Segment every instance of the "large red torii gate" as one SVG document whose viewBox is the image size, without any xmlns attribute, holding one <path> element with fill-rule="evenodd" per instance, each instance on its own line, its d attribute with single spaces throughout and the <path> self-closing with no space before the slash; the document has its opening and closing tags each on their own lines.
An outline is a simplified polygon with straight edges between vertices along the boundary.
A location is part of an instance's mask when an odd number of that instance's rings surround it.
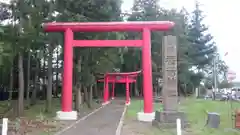
<svg viewBox="0 0 240 135">
<path fill-rule="evenodd" d="M 71 22 L 67 23 L 63 22 L 49 23 L 44 23 L 44 30 L 47 32 L 64 32 L 64 65 L 62 97 L 62 110 L 57 112 L 57 118 L 64 120 L 70 120 L 77 119 L 77 112 L 72 110 L 72 81 L 73 59 L 72 61 L 73 55 L 73 48 L 76 47 L 137 47 L 142 47 L 142 62 L 143 84 L 144 106 L 144 112 L 138 112 L 138 119 L 142 121 L 153 121 L 155 114 L 154 116 L 152 101 L 153 92 L 152 91 L 152 73 L 151 50 L 151 30 L 166 31 L 170 29 L 174 26 L 174 22 L 164 21 L 151 21 L 149 22 L 93 22 L 75 23 Z M 113 32 L 117 32 L 134 31 L 138 32 L 142 32 L 142 39 L 136 40 L 74 40 L 74 32 Z"/>
</svg>

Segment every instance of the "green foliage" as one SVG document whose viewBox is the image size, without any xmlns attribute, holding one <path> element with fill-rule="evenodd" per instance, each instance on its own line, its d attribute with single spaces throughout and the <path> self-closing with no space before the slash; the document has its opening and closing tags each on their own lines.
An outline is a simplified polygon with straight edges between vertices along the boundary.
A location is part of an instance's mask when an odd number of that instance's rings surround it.
<svg viewBox="0 0 240 135">
<path fill-rule="evenodd" d="M 173 30 L 169 32 L 152 32 L 152 62 L 153 72 L 162 72 L 162 39 L 164 35 L 171 34 L 177 36 L 178 42 L 178 74 L 180 87 L 185 86 L 190 88 L 198 86 L 205 76 L 205 73 L 209 73 L 212 67 L 212 59 L 217 50 L 212 36 L 208 32 L 208 28 L 202 22 L 204 16 L 197 3 L 194 13 L 189 13 L 184 9 L 178 11 L 173 9 L 169 10 L 165 9 L 158 4 L 159 0 L 135 0 L 132 8 L 132 12 L 122 17 L 121 8 L 122 0 L 108 0 L 104 1 L 96 0 L 90 0 L 86 1 L 80 0 L 55 0 L 46 1 L 28 0 L 16 1 L 12 0 L 10 5 L 3 5 L 4 9 L 12 10 L 10 17 L 13 21 L 6 25 L 0 27 L 0 63 L 7 69 L 12 65 L 13 59 L 18 52 L 31 52 L 32 57 L 36 60 L 42 59 L 47 56 L 52 51 L 47 49 L 50 44 L 53 48 L 53 52 L 58 47 L 63 45 L 63 33 L 44 33 L 42 27 L 42 23 L 55 21 L 62 22 L 84 22 L 117 21 L 122 21 L 123 17 L 130 21 L 160 21 L 169 20 L 175 22 L 175 26 Z M 95 74 L 98 73 L 112 72 L 114 68 L 121 68 L 121 71 L 135 71 L 141 69 L 141 49 L 137 48 L 74 48 L 74 75 L 76 75 L 76 81 L 88 86 L 92 85 L 96 82 Z M 120 33 L 113 32 L 105 33 L 99 33 L 93 32 L 91 33 L 75 33 L 75 39 L 82 39 L 86 40 L 97 39 L 141 39 L 141 34 L 132 32 Z M 226 65 L 223 61 L 219 61 L 219 74 L 224 75 L 227 69 Z M 58 54 L 62 62 L 63 54 Z M 80 68 L 77 62 L 81 59 Z M 45 75 L 41 73 L 41 77 Z M 195 70 L 190 70 L 194 68 Z"/>
<path fill-rule="evenodd" d="M 172 31 L 168 32 L 168 34 L 176 35 L 178 40 L 178 75 L 180 87 L 184 86 L 191 87 L 190 89 L 192 89 L 199 86 L 205 76 L 203 71 L 208 70 L 209 72 L 209 65 L 211 68 L 213 55 L 216 51 L 216 47 L 215 44 L 212 40 L 212 36 L 209 34 L 204 34 L 208 32 L 208 28 L 202 23 L 203 17 L 203 13 L 199 7 L 196 3 L 196 8 L 193 13 L 189 14 L 184 8 L 180 11 L 173 10 L 167 10 L 162 7 L 158 6 L 158 0 L 135 0 L 132 9 L 132 13 L 128 17 L 128 21 L 156 21 L 169 20 L 175 22 L 176 25 Z M 152 32 L 152 58 L 153 72 L 162 72 L 162 37 L 167 33 L 157 32 Z M 141 65 L 141 59 L 140 55 L 133 55 L 138 54 L 140 50 L 135 49 L 137 50 L 129 51 L 125 54 L 126 56 L 124 61 L 127 66 L 127 71 L 135 69 L 130 65 Z M 134 39 L 140 39 L 141 35 L 134 33 L 128 33 L 127 38 Z M 225 69 L 225 66 L 220 66 L 219 72 L 223 73 Z M 191 70 L 194 68 L 196 70 Z"/>
<path fill-rule="evenodd" d="M 219 89 L 226 88 L 231 88 L 235 85 L 234 84 L 225 80 L 223 80 L 223 81 L 219 83 L 218 87 Z"/>
<path fill-rule="evenodd" d="M 192 48 L 188 55 L 192 58 L 192 61 L 195 66 L 199 69 L 202 69 L 207 65 L 211 64 L 213 58 L 216 51 L 216 47 L 214 42 L 212 40 L 213 38 L 211 34 L 206 34 L 208 31 L 208 29 L 202 22 L 204 18 L 203 16 L 203 12 L 200 10 L 199 5 L 200 4 L 196 3 L 196 7 L 194 11 L 193 10 L 193 14 L 191 17 L 188 34 L 188 39 L 191 43 L 191 48 Z"/>
<path fill-rule="evenodd" d="M 121 21 L 121 16 L 120 18 L 121 10 L 121 2 L 114 0 L 103 1 L 91 0 L 88 2 L 76 0 L 68 1 L 70 0 L 60 0 L 56 2 L 56 11 L 63 14 L 57 15 L 57 21 L 73 21 L 80 22 L 111 21 Z M 96 73 L 100 73 L 111 72 L 113 69 L 120 61 L 119 52 L 117 48 L 98 48 L 100 49 L 92 48 L 74 48 L 75 59 L 81 59 L 81 70 L 80 72 L 76 70 L 78 78 L 77 80 L 84 84 L 84 85 L 89 86 L 95 83 L 96 79 L 94 75 Z M 117 33 L 76 33 L 75 36 L 76 39 L 85 39 L 89 40 L 98 39 L 123 39 L 125 34 Z M 77 65 L 77 63 L 74 64 Z"/>
</svg>

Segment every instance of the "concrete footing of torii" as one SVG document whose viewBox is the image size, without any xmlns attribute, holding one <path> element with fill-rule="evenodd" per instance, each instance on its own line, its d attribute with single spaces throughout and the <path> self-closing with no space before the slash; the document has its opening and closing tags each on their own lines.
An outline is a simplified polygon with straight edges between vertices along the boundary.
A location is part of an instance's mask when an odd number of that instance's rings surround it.
<svg viewBox="0 0 240 135">
<path fill-rule="evenodd" d="M 73 111 L 69 112 L 58 111 L 57 113 L 56 111 L 56 119 L 59 120 L 77 120 L 78 116 L 78 115 L 77 111 Z M 138 112 L 137 114 L 137 118 L 139 121 L 146 122 L 152 122 L 155 118 L 155 112 L 150 113 Z M 112 101 L 107 101 L 109 102 L 102 103 L 102 106 L 104 106 L 110 103 Z M 129 102 L 124 105 L 128 106 L 132 103 Z"/>
</svg>

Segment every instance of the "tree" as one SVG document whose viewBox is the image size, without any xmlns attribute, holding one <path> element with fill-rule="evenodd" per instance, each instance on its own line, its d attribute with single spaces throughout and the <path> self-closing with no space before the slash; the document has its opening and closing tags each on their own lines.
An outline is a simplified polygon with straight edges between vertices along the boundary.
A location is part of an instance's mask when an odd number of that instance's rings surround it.
<svg viewBox="0 0 240 135">
<path fill-rule="evenodd" d="M 228 88 L 232 88 L 234 85 L 232 83 L 225 80 L 221 81 L 223 82 L 220 82 L 218 87 L 219 89 Z"/>
<path fill-rule="evenodd" d="M 204 69 L 206 66 L 211 64 L 214 57 L 214 53 L 216 52 L 216 48 L 217 49 L 213 40 L 213 36 L 211 34 L 207 33 L 208 31 L 208 27 L 204 24 L 202 22 L 204 18 L 203 13 L 204 12 L 200 10 L 199 3 L 196 3 L 195 8 L 195 9 L 192 14 L 190 21 L 191 22 L 189 26 L 188 39 L 191 43 L 191 45 L 192 51 L 188 53 L 188 54 L 190 58 L 191 56 L 193 65 L 197 67 L 197 69 Z"/>
<path fill-rule="evenodd" d="M 3 63 L 3 60 L 10 55 L 11 47 L 8 47 L 10 46 L 3 43 L 5 42 L 1 41 L 0 42 L 0 65 L 4 64 Z M 0 3 L 0 23 L 1 23 L 4 21 L 10 18 L 10 14 L 11 15 L 9 11 L 9 7 L 8 5 L 1 2 Z M 2 37 L 4 33 L 4 26 L 1 24 L 0 26 L 0 36 Z"/>
<path fill-rule="evenodd" d="M 175 22 L 175 27 L 173 31 L 168 32 L 169 34 L 176 35 L 178 39 L 178 68 L 179 80 L 180 84 L 184 85 L 184 86 L 192 83 L 191 79 L 194 74 L 193 72 L 188 70 L 192 67 L 191 60 L 191 58 L 186 54 L 191 48 L 190 44 L 191 45 L 190 41 L 187 40 L 188 36 L 187 34 L 188 32 L 188 14 L 184 9 L 179 12 L 175 10 L 167 10 L 159 6 L 158 5 L 159 0 L 135 0 L 132 9 L 132 13 L 129 15 L 128 20 L 131 21 L 160 21 L 167 20 Z M 157 72 L 159 76 L 154 75 L 154 78 L 159 77 L 163 77 L 161 76 L 162 70 L 162 39 L 165 34 L 166 36 L 166 33 L 158 32 L 152 32 L 152 62 L 153 72 Z M 133 57 L 130 60 L 128 55 L 127 57 L 126 55 L 125 64 L 130 64 L 130 65 L 134 64 L 139 66 L 137 67 L 140 68 L 141 60 L 139 49 L 134 50 L 136 51 L 130 51 L 127 53 L 131 53 Z M 135 33 L 129 33 L 127 38 L 135 39 L 140 38 L 140 35 L 139 35 Z M 131 70 L 135 70 L 132 67 Z"/>
<path fill-rule="evenodd" d="M 47 9 L 46 5 L 50 5 L 45 1 L 40 2 L 36 2 L 33 0 L 28 1 L 11 1 L 8 9 L 9 13 L 11 9 L 11 14 L 10 18 L 9 18 L 12 22 L 3 27 L 8 31 L 1 35 L 4 37 L 5 41 L 4 45 L 9 42 L 8 47 L 10 47 L 11 53 L 11 63 L 14 64 L 13 59 L 18 58 L 18 62 L 15 62 L 18 66 L 18 78 L 19 92 L 17 110 L 19 116 L 23 115 L 24 105 L 28 105 L 30 89 L 30 84 L 31 72 L 30 68 L 32 53 L 39 49 L 39 44 L 44 44 L 43 37 L 41 33 L 42 29 L 40 23 L 47 17 L 48 13 L 51 14 Z M 26 91 L 27 102 L 28 103 L 24 104 L 24 88 Z M 26 65 L 24 64 L 27 60 L 28 61 Z M 5 51 L 6 49 L 7 47 L 5 47 Z M 24 70 L 24 66 L 26 70 Z M 11 68 L 11 72 L 13 71 Z M 14 86 L 10 86 L 10 88 Z M 11 77 L 12 79 L 12 74 Z"/>
<path fill-rule="evenodd" d="M 23 114 L 24 107 L 30 108 L 33 105 L 38 104 L 37 100 L 46 100 L 46 112 L 52 112 L 52 107 L 53 87 L 56 81 L 56 89 L 61 88 L 61 77 L 63 58 L 63 33 L 45 33 L 42 28 L 42 23 L 47 22 L 59 21 L 64 22 L 76 22 L 123 21 L 123 18 L 129 21 L 163 21 L 167 20 L 175 22 L 175 26 L 173 30 L 166 32 L 152 32 L 152 63 L 154 77 L 162 78 L 162 37 L 168 34 L 177 36 L 178 42 L 178 75 L 179 89 L 183 92 L 191 93 L 202 82 L 204 78 L 207 78 L 206 74 L 210 74 L 213 55 L 218 53 L 211 35 L 206 33 L 208 32 L 207 27 L 202 23 L 203 13 L 196 4 L 196 10 L 190 14 L 184 9 L 178 11 L 173 9 L 169 10 L 160 6 L 158 0 L 135 0 L 132 8 L 132 12 L 124 16 L 121 12 L 121 0 L 115 0 L 102 1 L 98 0 L 47 0 L 49 1 L 24 0 L 20 1 L 12 0 L 9 5 L 0 3 L 0 22 L 9 19 L 10 23 L 5 25 L 1 25 L 0 28 L 5 32 L 0 32 L 1 41 L 0 42 L 0 73 L 1 71 L 0 84 L 5 89 L 17 89 L 17 92 L 10 92 L 12 101 L 16 101 L 13 93 L 20 93 L 16 105 L 17 111 L 19 116 Z M 135 71 L 141 69 L 141 49 L 137 48 L 74 48 L 74 67 L 73 80 L 75 99 L 75 107 L 79 112 L 81 103 L 86 103 L 91 109 L 93 96 L 93 87 L 96 87 L 96 81 L 98 78 L 97 74 L 103 74 L 107 72 L 113 72 L 116 68 L 123 72 Z M 91 33 L 75 33 L 75 39 L 91 40 L 94 39 L 141 39 L 139 33 L 130 32 L 120 33 L 115 32 L 103 33 L 93 32 Z M 222 75 L 226 74 L 227 66 L 223 61 L 218 61 L 218 72 Z M 140 93 L 136 86 L 134 92 L 136 96 Z M 54 96 L 59 95 L 55 89 Z M 25 95 L 27 102 L 23 101 Z M 137 87 L 140 88 L 140 82 Z"/>
<path fill-rule="evenodd" d="M 9 5 L 8 5 L 4 3 L 0 2 L 0 21 L 3 21 L 10 18 L 10 14 L 11 15 L 9 11 Z"/>
</svg>

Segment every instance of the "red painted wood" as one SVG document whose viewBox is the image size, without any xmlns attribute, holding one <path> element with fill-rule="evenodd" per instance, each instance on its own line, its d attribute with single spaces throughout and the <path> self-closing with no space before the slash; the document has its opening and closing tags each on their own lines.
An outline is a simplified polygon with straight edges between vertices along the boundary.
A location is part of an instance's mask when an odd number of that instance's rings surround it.
<svg viewBox="0 0 240 135">
<path fill-rule="evenodd" d="M 117 80 L 113 79 L 107 81 L 110 83 L 126 83 L 126 79 Z M 129 83 L 133 83 L 137 81 L 134 79 L 129 79 Z M 96 80 L 99 82 L 104 82 L 104 79 L 99 79 L 101 80 Z"/>
<path fill-rule="evenodd" d="M 73 58 L 73 50 L 72 45 L 73 37 L 73 33 L 71 29 L 67 29 L 64 36 L 64 61 L 63 65 L 64 69 L 63 76 L 63 80 L 62 101 L 62 111 L 65 112 L 71 112 L 72 110 L 72 77 L 73 61 L 71 60 L 69 60 L 69 58 Z"/>
<path fill-rule="evenodd" d="M 152 77 L 152 68 L 151 51 L 151 31 L 149 29 L 145 28 L 144 29 L 142 35 L 144 43 L 142 50 L 142 57 L 142 61 L 143 79 L 143 86 L 144 104 L 144 113 L 152 113 L 153 111 L 153 94 Z"/>
<path fill-rule="evenodd" d="M 141 22 L 137 21 L 133 21 L 131 22 L 63 22 L 45 23 L 43 26 L 44 30 L 47 32 L 62 32 L 69 28 L 73 30 L 73 31 L 90 32 L 95 32 L 99 31 L 103 32 L 114 31 L 142 31 L 144 27 L 150 30 L 153 30 L 166 31 L 172 28 L 173 28 L 174 24 L 173 22 L 167 21 L 152 21 L 146 22 L 148 21 Z"/>
<path fill-rule="evenodd" d="M 129 78 L 127 76 L 126 81 L 126 99 L 125 103 L 128 104 L 129 104 L 130 100 L 130 95 L 129 90 L 130 92 L 129 86 L 130 82 L 129 84 Z"/>
<path fill-rule="evenodd" d="M 143 41 L 141 40 L 74 40 L 73 42 L 73 46 L 76 47 L 127 47 L 125 46 L 132 47 L 141 47 L 143 45 Z"/>
<path fill-rule="evenodd" d="M 130 72 L 118 73 L 106 73 L 106 75 L 117 75 L 115 76 L 121 75 L 122 76 L 127 75 L 128 76 L 133 75 L 137 75 L 141 73 L 143 71 L 139 70 L 141 71 Z"/>
</svg>

